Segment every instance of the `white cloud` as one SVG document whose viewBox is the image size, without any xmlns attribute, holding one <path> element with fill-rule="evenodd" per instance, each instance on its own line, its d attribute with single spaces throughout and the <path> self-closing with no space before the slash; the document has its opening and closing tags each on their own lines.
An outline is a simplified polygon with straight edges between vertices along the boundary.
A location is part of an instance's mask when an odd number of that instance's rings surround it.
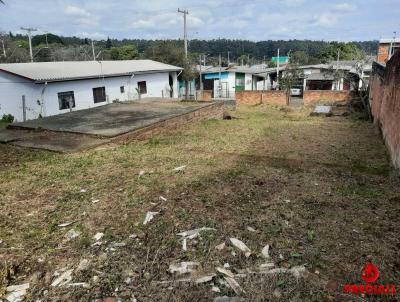
<svg viewBox="0 0 400 302">
<path fill-rule="evenodd" d="M 331 27 L 335 25 L 338 21 L 338 15 L 335 14 L 330 12 L 326 12 L 319 15 L 316 19 L 315 25 L 317 25 L 325 27 Z"/>
<path fill-rule="evenodd" d="M 94 16 L 90 13 L 84 9 L 76 6 L 68 5 L 64 8 L 64 14 L 72 18 L 72 22 L 76 25 L 84 27 L 94 27 L 98 25 L 99 24 L 98 19 L 98 18 Z"/>
<path fill-rule="evenodd" d="M 92 33 L 84 32 L 78 32 L 73 36 L 76 36 L 82 38 L 87 38 L 93 40 L 103 40 L 107 39 L 107 36 L 101 33 L 96 32 Z"/>
<path fill-rule="evenodd" d="M 334 8 L 335 10 L 343 12 L 348 12 L 355 11 L 356 7 L 354 4 L 348 3 L 344 2 L 346 3 L 340 3 L 335 5 Z"/>
<path fill-rule="evenodd" d="M 288 6 L 299 6 L 303 4 L 304 4 L 305 0 L 284 0 L 283 2 Z"/>
</svg>

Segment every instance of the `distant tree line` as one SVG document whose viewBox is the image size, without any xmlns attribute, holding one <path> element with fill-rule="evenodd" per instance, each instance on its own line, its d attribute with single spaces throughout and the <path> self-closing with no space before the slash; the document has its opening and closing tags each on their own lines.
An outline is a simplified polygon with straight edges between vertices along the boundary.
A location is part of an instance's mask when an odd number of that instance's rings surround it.
<svg viewBox="0 0 400 302">
<path fill-rule="evenodd" d="M 291 40 L 263 41 L 257 42 L 242 40 L 216 39 L 212 40 L 189 40 L 189 60 L 184 59 L 183 40 L 160 40 L 126 39 L 120 40 L 108 38 L 105 40 L 94 42 L 95 60 L 114 60 L 151 59 L 184 67 L 186 71 L 181 75 L 185 79 L 192 77 L 193 73 L 189 67 L 200 63 L 199 55 L 206 54 L 206 65 L 217 65 L 219 55 L 221 54 L 223 67 L 228 65 L 228 51 L 230 61 L 250 65 L 264 63 L 271 67 L 275 66 L 271 61 L 272 56 L 276 56 L 279 47 L 281 56 L 289 56 L 300 65 L 323 63 L 337 59 L 338 52 L 341 60 L 351 60 L 359 56 L 360 52 L 370 55 L 376 55 L 378 41 L 351 42 L 347 43 L 304 40 Z M 35 35 L 32 40 L 34 58 L 35 62 L 46 61 L 66 61 L 93 60 L 92 41 L 86 38 L 72 37 L 62 37 L 49 33 L 45 35 Z M 17 34 L 0 32 L 0 42 L 3 41 L 6 49 L 6 57 L 0 51 L 0 62 L 29 62 L 29 48 L 27 36 Z"/>
</svg>

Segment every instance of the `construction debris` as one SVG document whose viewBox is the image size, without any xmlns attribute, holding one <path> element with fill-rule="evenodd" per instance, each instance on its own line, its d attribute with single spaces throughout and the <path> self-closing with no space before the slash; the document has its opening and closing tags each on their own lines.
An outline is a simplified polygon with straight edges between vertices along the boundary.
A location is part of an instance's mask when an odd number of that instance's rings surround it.
<svg viewBox="0 0 400 302">
<path fill-rule="evenodd" d="M 174 264 L 170 264 L 169 268 L 169 272 L 172 274 L 176 274 L 180 275 L 194 272 L 195 271 L 199 268 L 200 264 L 199 262 L 182 262 L 180 263 Z"/>
<path fill-rule="evenodd" d="M 156 215 L 160 213 L 158 212 L 147 212 L 144 220 L 143 225 L 145 225 L 149 223 L 154 217 Z"/>
<path fill-rule="evenodd" d="M 232 289 L 237 295 L 241 295 L 246 293 L 245 292 L 241 287 L 237 281 L 233 278 L 226 276 L 224 278 L 225 280 Z"/>
<path fill-rule="evenodd" d="M 76 270 L 77 271 L 82 271 L 87 270 L 87 269 L 89 266 L 90 261 L 86 259 L 82 259 L 79 264 Z"/>
<path fill-rule="evenodd" d="M 263 257 L 266 259 L 269 259 L 270 258 L 269 251 L 270 247 L 271 246 L 267 245 L 262 249 L 262 253 L 261 251 Z"/>
<path fill-rule="evenodd" d="M 182 232 L 177 234 L 179 236 L 184 237 L 182 238 L 192 239 L 196 238 L 202 231 L 216 231 L 216 229 L 207 227 L 204 227 L 200 228 L 187 231 Z"/>
<path fill-rule="evenodd" d="M 70 230 L 66 233 L 64 237 L 68 240 L 67 241 L 71 240 L 79 236 L 80 236 L 81 233 L 77 231 L 76 231 L 73 229 Z"/>
<path fill-rule="evenodd" d="M 94 238 L 95 242 L 96 241 L 102 240 L 101 239 L 104 235 L 104 233 L 100 232 L 99 232 L 95 234 L 93 238 Z"/>
<path fill-rule="evenodd" d="M 247 258 L 251 255 L 251 251 L 243 242 L 238 239 L 234 238 L 230 238 L 231 243 L 237 248 L 241 251 L 245 253 L 246 258 Z"/>
<path fill-rule="evenodd" d="M 324 116 L 329 117 L 327 116 L 332 116 L 332 106 L 325 106 L 317 105 L 314 110 L 311 114 L 311 116 Z"/>
<path fill-rule="evenodd" d="M 93 205 L 94 204 L 99 202 L 101 200 L 97 199 L 96 200 L 92 200 Z"/>
<path fill-rule="evenodd" d="M 73 269 L 69 269 L 71 270 L 67 270 L 55 279 L 53 281 L 51 285 L 53 287 L 60 287 L 66 285 L 72 281 L 72 277 Z"/>
<path fill-rule="evenodd" d="M 231 271 L 221 267 L 217 267 L 216 269 L 217 271 L 225 276 L 229 277 L 234 278 L 234 274 Z"/>
<path fill-rule="evenodd" d="M 216 246 L 215 247 L 216 250 L 221 251 L 225 248 L 225 242 L 222 243 Z"/>
<path fill-rule="evenodd" d="M 162 196 L 158 197 L 160 198 L 160 200 L 165 202 L 166 200 L 167 202 L 167 198 L 166 198 Z"/>
<path fill-rule="evenodd" d="M 71 283 L 66 286 L 68 287 L 77 287 L 90 288 L 90 284 L 85 282 L 81 282 L 77 283 Z"/>
<path fill-rule="evenodd" d="M 62 228 L 65 227 L 66 227 L 73 224 L 75 222 L 68 222 L 60 224 L 57 226 Z"/>
<path fill-rule="evenodd" d="M 209 282 L 213 280 L 213 277 L 214 279 L 216 275 L 214 274 L 209 274 L 211 275 L 207 275 L 197 278 L 195 281 L 196 284 L 200 284 Z"/>
<path fill-rule="evenodd" d="M 185 170 L 186 166 L 187 165 L 182 165 L 184 166 L 181 166 L 174 168 L 174 171 L 177 172 L 183 172 Z"/>
<path fill-rule="evenodd" d="M 6 301 L 11 302 L 19 302 L 23 300 L 26 293 L 29 288 L 29 283 L 25 283 L 25 284 L 10 286 L 9 285 L 6 289 L 7 294 L 8 293 L 5 297 Z"/>
<path fill-rule="evenodd" d="M 256 233 L 258 231 L 256 230 L 252 227 L 248 226 L 247 229 L 248 231 Z"/>
<path fill-rule="evenodd" d="M 212 301 L 215 302 L 241 302 L 245 301 L 244 299 L 237 297 L 233 297 L 223 296 L 221 297 L 217 297 Z"/>
<path fill-rule="evenodd" d="M 143 176 L 144 176 L 145 172 L 144 170 L 141 170 L 138 175 L 139 178 Z"/>
</svg>

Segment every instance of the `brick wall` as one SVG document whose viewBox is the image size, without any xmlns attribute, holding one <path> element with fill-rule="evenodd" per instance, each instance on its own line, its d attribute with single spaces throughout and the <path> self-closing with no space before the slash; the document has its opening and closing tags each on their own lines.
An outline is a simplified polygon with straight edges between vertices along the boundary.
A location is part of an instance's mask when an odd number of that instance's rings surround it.
<svg viewBox="0 0 400 302">
<path fill-rule="evenodd" d="M 236 92 L 236 104 L 244 104 L 253 105 L 262 103 L 267 104 L 286 105 L 286 93 L 283 91 L 279 91 L 270 90 L 266 91 L 244 91 Z"/>
<path fill-rule="evenodd" d="M 196 91 L 197 98 L 195 98 L 199 101 L 211 101 L 212 99 L 212 90 L 205 90 L 201 91 L 200 90 Z"/>
<path fill-rule="evenodd" d="M 178 129 L 184 125 L 195 122 L 212 119 L 223 119 L 224 107 L 224 102 L 215 102 L 201 108 L 188 113 L 183 114 L 179 116 L 156 123 L 116 137 L 111 140 L 114 142 L 125 142 L 133 140 L 140 140 L 147 139 L 156 135 L 167 132 L 173 130 Z"/>
<path fill-rule="evenodd" d="M 380 44 L 378 50 L 378 59 L 377 57 L 378 62 L 385 63 L 386 63 L 389 55 L 390 44 Z"/>
<path fill-rule="evenodd" d="M 357 97 L 356 93 L 351 91 L 343 91 L 321 90 L 305 90 L 304 93 L 303 97 L 304 105 L 311 105 L 323 102 L 331 102 L 346 101 L 354 98 Z"/>
<path fill-rule="evenodd" d="M 373 70 L 370 80 L 370 98 L 371 110 L 374 118 L 374 122 L 379 125 L 384 139 L 390 154 L 393 163 L 395 167 L 400 168 L 400 52 L 398 51 L 393 56 L 386 66 L 386 68 L 377 63 L 374 63 Z"/>
</svg>

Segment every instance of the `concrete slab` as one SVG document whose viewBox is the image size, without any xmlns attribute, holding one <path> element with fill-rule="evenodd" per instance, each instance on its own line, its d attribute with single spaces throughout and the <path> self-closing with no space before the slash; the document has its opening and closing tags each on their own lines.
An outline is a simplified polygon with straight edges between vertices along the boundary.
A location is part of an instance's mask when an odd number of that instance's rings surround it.
<svg viewBox="0 0 400 302">
<path fill-rule="evenodd" d="M 1 129 L 0 132 L 0 143 L 7 143 L 19 140 L 28 136 L 29 136 L 32 131 L 22 130 L 15 130 L 5 129 Z"/>
<path fill-rule="evenodd" d="M 313 116 L 323 115 L 324 116 L 331 116 L 332 114 L 332 106 L 327 106 L 317 105 L 314 110 L 311 114 Z"/>
<path fill-rule="evenodd" d="M 164 102 L 158 101 L 150 102 L 147 99 L 146 102 L 137 102 L 118 104 L 112 104 L 94 108 L 44 118 L 20 123 L 16 123 L 12 125 L 12 129 L 43 129 L 51 131 L 88 134 L 103 137 L 113 137 L 162 121 L 187 113 L 198 110 L 198 109 L 209 105 L 209 103 Z"/>
<path fill-rule="evenodd" d="M 44 131 L 42 132 L 38 132 L 29 136 L 23 138 L 9 143 L 16 146 L 38 149 L 66 153 L 72 152 L 76 152 L 96 147 L 109 142 L 109 140 L 86 135 L 70 133 L 61 133 Z"/>
</svg>

